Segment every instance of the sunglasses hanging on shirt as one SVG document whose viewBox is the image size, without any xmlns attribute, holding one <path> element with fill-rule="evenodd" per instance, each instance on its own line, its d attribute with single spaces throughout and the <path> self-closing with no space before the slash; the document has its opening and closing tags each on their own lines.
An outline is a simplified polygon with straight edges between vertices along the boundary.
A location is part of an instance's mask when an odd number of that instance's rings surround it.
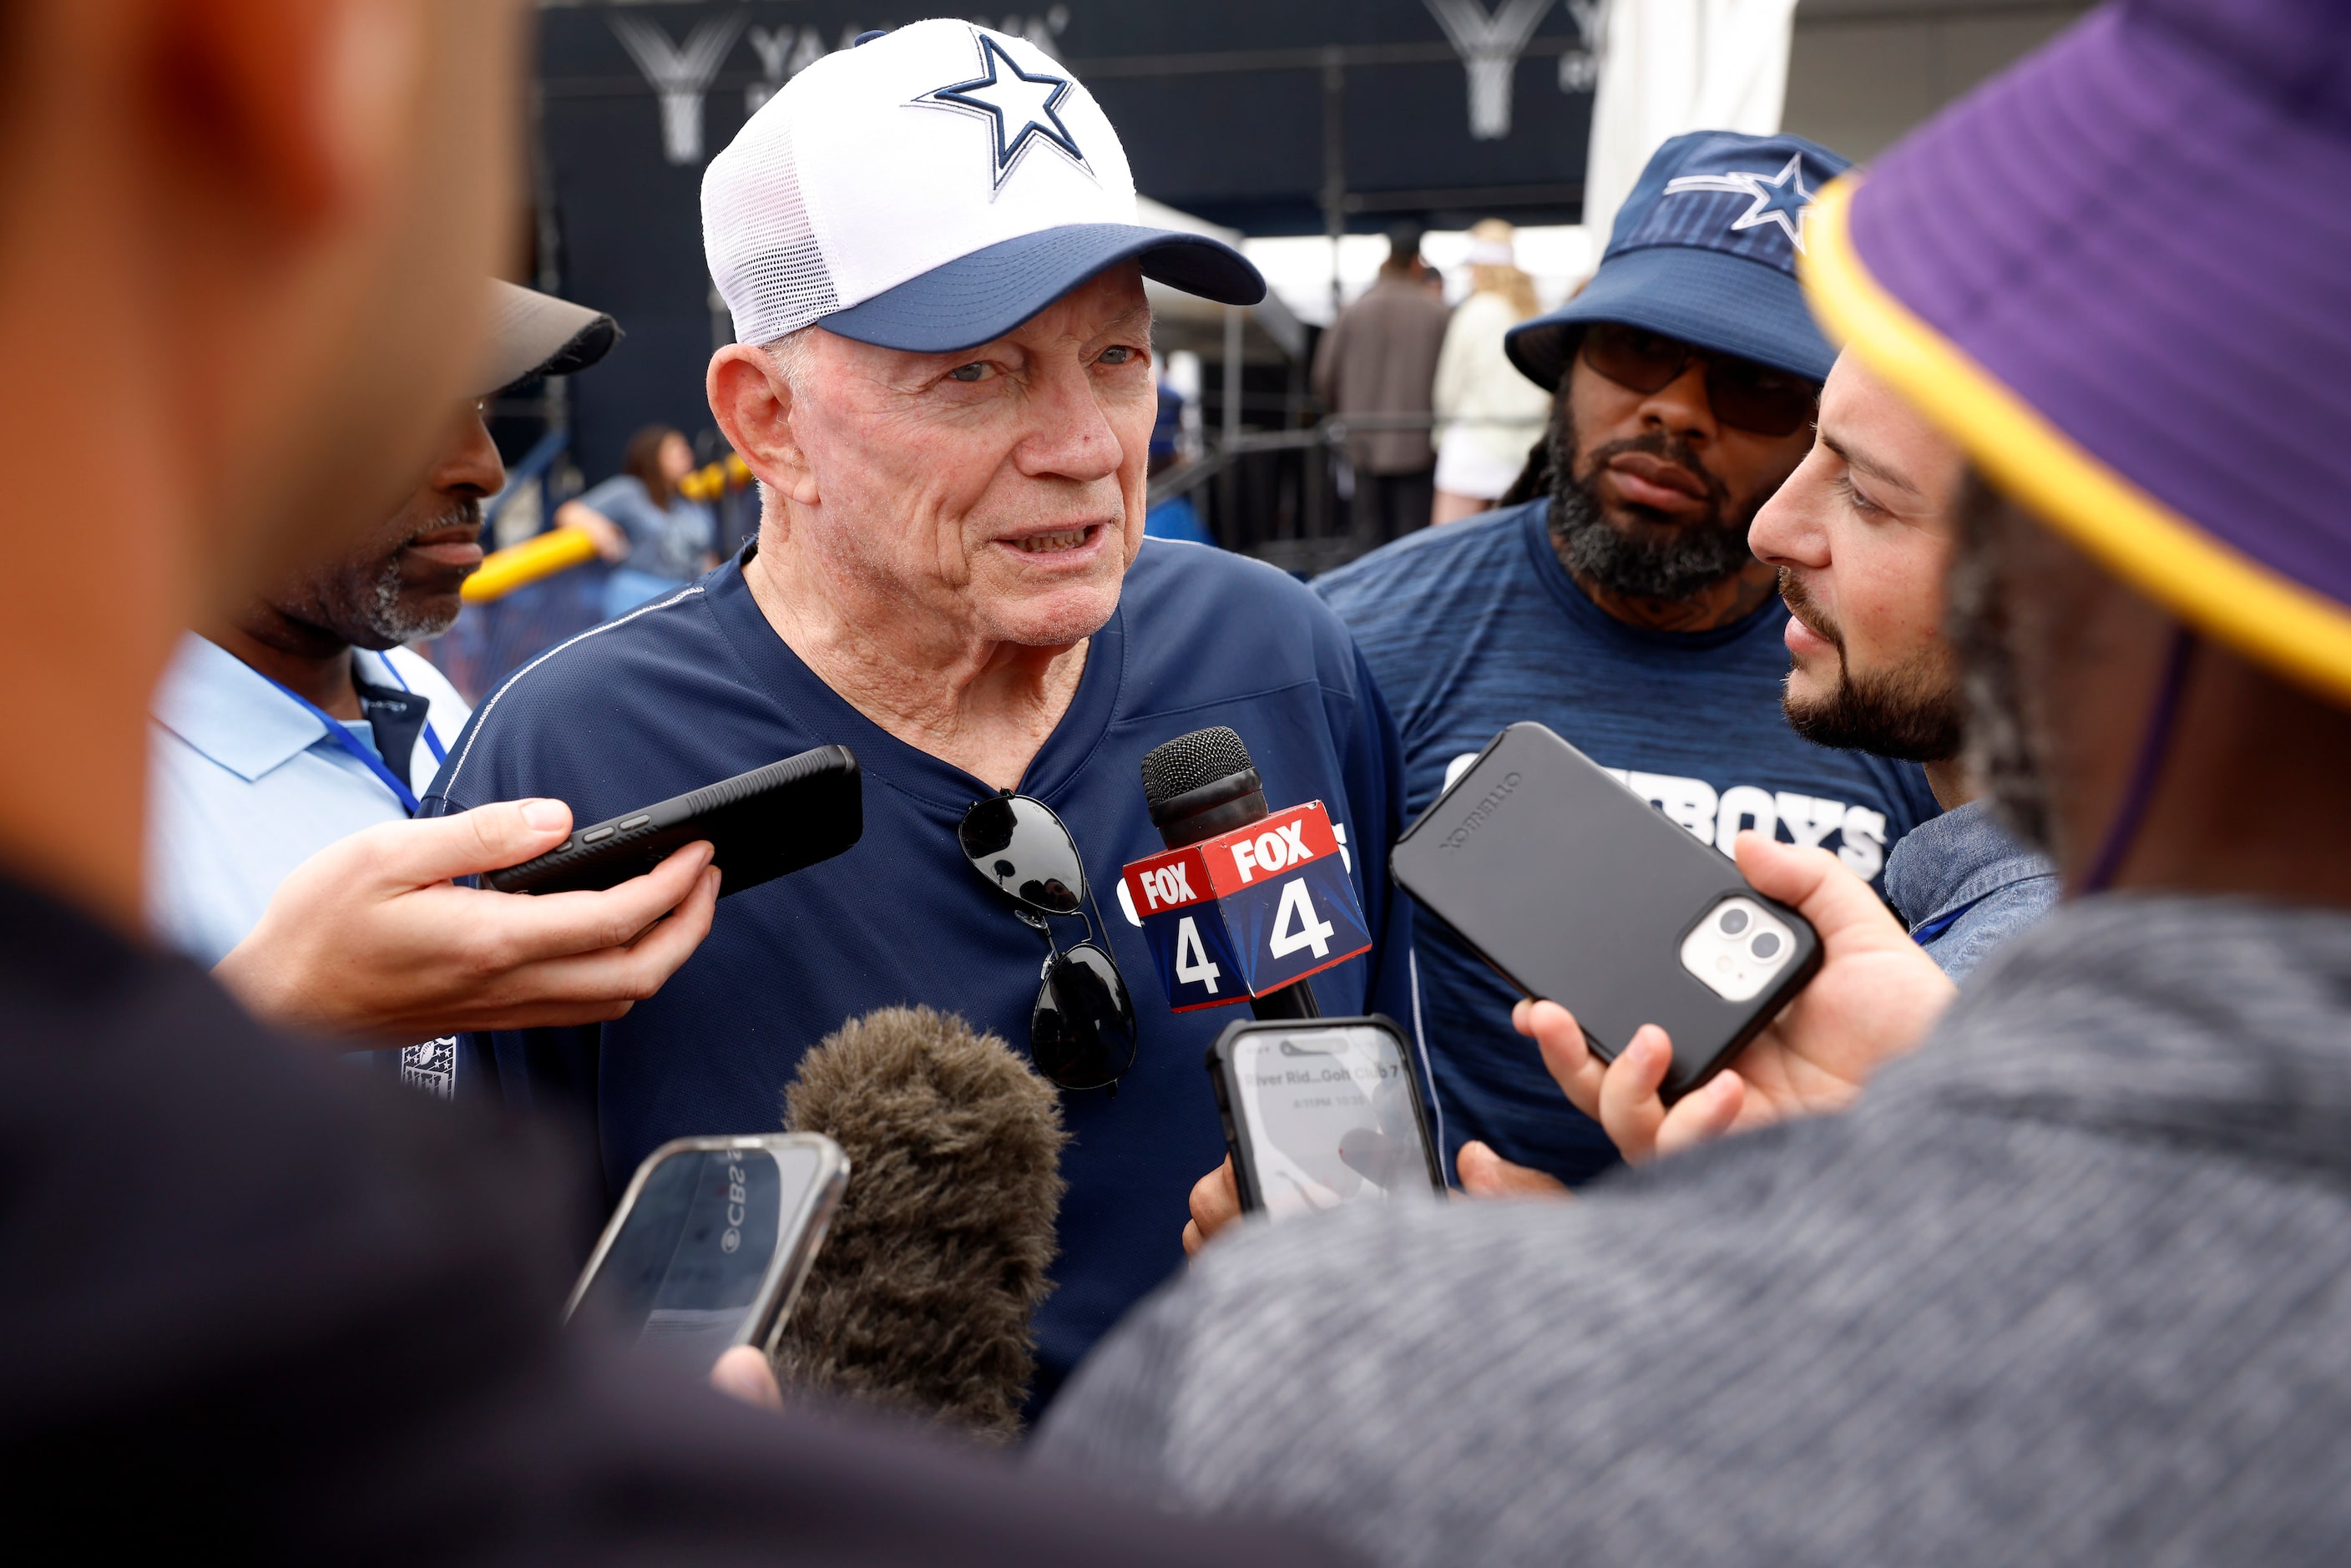
<svg viewBox="0 0 2351 1568">
<path fill-rule="evenodd" d="M 1032 798 L 1007 792 L 977 801 L 968 809 L 957 831 L 962 852 L 977 872 L 1012 904 L 1016 916 L 1046 937 L 1049 949 L 1030 1020 L 1030 1052 L 1037 1068 L 1057 1085 L 1069 1089 L 1113 1088 L 1135 1060 L 1137 1028 L 1129 990 L 1104 938 L 1097 942 L 1087 910 L 1092 900 L 1081 857 L 1070 831 L 1051 810 Z M 1062 949 L 1052 936 L 1050 918 L 1073 915 L 1087 925 L 1087 938 Z"/>
</svg>

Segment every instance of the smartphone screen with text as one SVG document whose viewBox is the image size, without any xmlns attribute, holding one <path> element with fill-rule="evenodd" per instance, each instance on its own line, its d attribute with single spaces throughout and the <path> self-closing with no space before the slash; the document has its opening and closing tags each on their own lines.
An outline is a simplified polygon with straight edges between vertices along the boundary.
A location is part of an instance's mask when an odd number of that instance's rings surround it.
<svg viewBox="0 0 2351 1568">
<path fill-rule="evenodd" d="M 1240 1125 L 1236 1151 L 1247 1161 L 1255 1195 L 1265 1212 L 1278 1218 L 1365 1201 L 1419 1201 L 1434 1197 L 1439 1188 L 1406 1047 L 1391 1027 L 1370 1019 L 1238 1026 L 1220 1043 L 1228 1052 L 1227 1099 Z"/>
</svg>

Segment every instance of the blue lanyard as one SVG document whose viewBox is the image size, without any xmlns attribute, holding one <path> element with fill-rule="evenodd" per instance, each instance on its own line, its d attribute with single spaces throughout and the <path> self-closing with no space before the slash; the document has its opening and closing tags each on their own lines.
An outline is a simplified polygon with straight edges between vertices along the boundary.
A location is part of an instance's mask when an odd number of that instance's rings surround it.
<svg viewBox="0 0 2351 1568">
<path fill-rule="evenodd" d="M 442 765 L 446 763 L 445 747 L 434 733 L 430 719 L 428 703 L 428 716 L 422 727 L 423 737 L 436 764 Z M 379 661 L 402 691 L 413 694 L 413 690 L 389 658 L 387 652 L 378 651 Z"/>
<path fill-rule="evenodd" d="M 1915 942 L 1924 946 L 1943 936 L 1965 915 L 1991 894 L 1982 894 L 1921 925 L 1911 934 Z"/>
<path fill-rule="evenodd" d="M 407 815 L 413 818 L 419 808 L 419 801 L 406 784 L 393 773 L 373 749 L 365 746 L 338 719 L 281 683 L 265 674 L 264 678 L 325 726 L 328 736 L 370 769 L 390 789 Z"/>
</svg>

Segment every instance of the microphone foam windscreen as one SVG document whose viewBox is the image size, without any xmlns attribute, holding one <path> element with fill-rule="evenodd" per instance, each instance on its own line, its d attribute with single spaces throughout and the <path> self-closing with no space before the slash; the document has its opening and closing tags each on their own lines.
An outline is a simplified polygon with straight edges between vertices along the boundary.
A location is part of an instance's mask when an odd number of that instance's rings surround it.
<svg viewBox="0 0 2351 1568">
<path fill-rule="evenodd" d="M 1226 727 L 1212 727 L 1177 737 L 1150 750 L 1142 760 L 1142 778 L 1147 801 L 1154 806 L 1252 768 L 1251 758 L 1237 731 Z"/>
<path fill-rule="evenodd" d="M 996 1444 L 1018 1439 L 1027 1385 L 1034 1369 L 1033 1313 L 1047 1293 L 1063 1183 L 1058 1163 L 1066 1137 L 1056 1091 L 998 1037 L 976 1033 L 963 1019 L 925 1008 L 888 1008 L 850 1021 L 807 1055 L 785 1098 L 789 1129 L 829 1134 L 848 1155 L 852 1172 L 840 1207 L 778 1347 L 777 1369 L 787 1383 L 935 1419 Z"/>
</svg>

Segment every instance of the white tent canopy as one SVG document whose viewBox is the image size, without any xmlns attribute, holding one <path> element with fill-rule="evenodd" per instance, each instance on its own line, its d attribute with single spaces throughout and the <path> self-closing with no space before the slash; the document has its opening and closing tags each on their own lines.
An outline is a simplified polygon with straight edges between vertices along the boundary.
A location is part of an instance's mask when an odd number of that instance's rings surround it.
<svg viewBox="0 0 2351 1568">
<path fill-rule="evenodd" d="M 1595 267 L 1617 208 L 1656 148 L 1670 137 L 1698 129 L 1725 129 L 1766 135 L 1781 129 L 1796 0 L 1608 0 L 1598 22 L 1599 68 L 1584 191 L 1584 221 L 1580 225 L 1521 228 L 1517 240 L 1518 263 L 1534 277 L 1539 297 L 1547 308 L 1564 298 Z M 1368 287 L 1387 250 L 1383 236 L 1352 234 L 1335 243 L 1319 236 L 1251 239 L 1243 247 L 1301 320 L 1328 324 L 1335 270 L 1340 298 L 1351 298 Z M 1447 277 L 1450 293 L 1467 290 L 1466 234 L 1439 231 L 1426 236 L 1423 256 Z"/>
<path fill-rule="evenodd" d="M 1767 135 L 1780 131 L 1788 78 L 1792 26 L 1798 0 L 1610 0 L 1602 25 L 1600 64 L 1583 195 L 1583 225 L 1604 237 L 1650 156 L 1669 138 L 1697 130 L 1723 130 Z"/>
</svg>

